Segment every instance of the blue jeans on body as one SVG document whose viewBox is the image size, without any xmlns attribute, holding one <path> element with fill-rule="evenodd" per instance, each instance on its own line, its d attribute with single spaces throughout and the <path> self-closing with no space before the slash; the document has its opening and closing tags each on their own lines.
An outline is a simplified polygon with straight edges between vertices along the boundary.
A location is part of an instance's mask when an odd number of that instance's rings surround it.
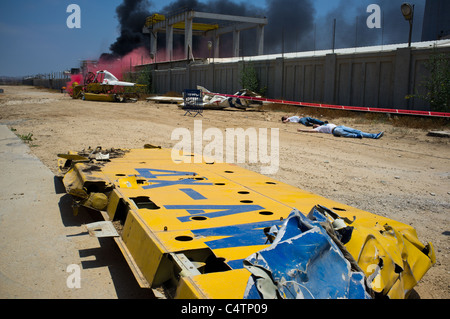
<svg viewBox="0 0 450 319">
<path fill-rule="evenodd" d="M 303 117 L 299 119 L 299 123 L 300 123 L 306 126 L 313 126 L 315 124 L 322 125 L 326 123 L 324 122 L 314 118 L 308 117 Z"/>
<path fill-rule="evenodd" d="M 356 129 L 351 128 L 344 126 L 337 126 L 333 131 L 333 135 L 336 136 L 340 137 L 361 138 L 376 138 L 378 134 L 370 133 L 366 133 Z"/>
</svg>

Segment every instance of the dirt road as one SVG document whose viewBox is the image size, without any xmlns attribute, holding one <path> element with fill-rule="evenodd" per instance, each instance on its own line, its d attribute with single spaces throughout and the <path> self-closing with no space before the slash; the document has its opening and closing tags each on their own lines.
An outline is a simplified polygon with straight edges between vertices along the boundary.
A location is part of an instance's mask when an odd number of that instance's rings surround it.
<svg viewBox="0 0 450 319">
<path fill-rule="evenodd" d="M 2 86 L 5 92 L 0 95 L 0 124 L 6 124 L 19 135 L 31 137 L 30 146 L 32 152 L 56 174 L 56 154 L 72 150 L 81 150 L 88 147 L 141 148 L 145 142 L 171 148 L 180 140 L 170 140 L 174 128 L 187 128 L 192 131 L 194 126 L 194 120 L 201 120 L 203 130 L 216 127 L 223 132 L 231 128 L 279 128 L 280 151 L 278 172 L 270 176 L 281 181 L 349 205 L 412 225 L 417 231 L 420 241 L 432 242 L 436 251 L 437 263 L 425 276 L 415 289 L 420 298 L 450 298 L 450 147 L 450 139 L 427 136 L 428 129 L 411 128 L 411 122 L 419 123 L 423 120 L 409 121 L 409 126 L 399 126 L 399 120 L 387 117 L 347 114 L 332 112 L 325 113 L 306 108 L 283 107 L 283 112 L 264 107 L 264 111 L 256 112 L 204 110 L 203 117 L 184 116 L 184 112 L 174 104 L 157 104 L 145 101 L 133 103 L 110 103 L 73 100 L 68 96 L 30 87 Z M 366 132 L 384 131 L 385 135 L 380 140 L 337 138 L 327 134 L 298 133 L 299 124 L 282 124 L 279 118 L 287 113 L 321 118 L 336 124 L 351 126 Z M 240 165 L 259 172 L 260 165 L 245 163 Z M 449 130 L 448 126 L 435 128 Z"/>
</svg>

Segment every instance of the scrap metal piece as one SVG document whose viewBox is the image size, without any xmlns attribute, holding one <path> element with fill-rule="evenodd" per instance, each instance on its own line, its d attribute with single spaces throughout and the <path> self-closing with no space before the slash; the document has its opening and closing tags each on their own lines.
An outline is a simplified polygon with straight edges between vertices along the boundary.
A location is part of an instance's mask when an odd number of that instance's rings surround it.
<svg viewBox="0 0 450 319">
<path fill-rule="evenodd" d="M 330 220 L 329 216 L 330 210 L 317 204 L 308 215 L 309 218 L 321 222 L 331 222 L 334 227 L 336 220 L 340 221 L 338 228 L 334 228 L 337 238 L 345 244 L 345 249 L 351 254 L 358 266 L 365 274 L 373 292 L 394 299 L 400 299 L 407 298 L 412 289 L 429 268 L 436 262 L 435 252 L 431 242 L 425 245 L 420 242 L 414 229 L 391 219 L 382 224 L 377 222 L 373 226 L 373 221 L 362 218 L 355 218 L 350 224 L 348 219 L 340 219 Z M 334 211 L 331 215 L 338 216 Z M 344 221 L 347 227 L 342 226 Z"/>
<path fill-rule="evenodd" d="M 69 152 L 66 154 L 57 154 L 58 158 L 57 160 L 58 166 L 59 175 L 62 176 L 67 173 L 68 170 L 72 167 L 74 163 L 81 162 L 89 162 L 90 160 L 89 158 L 78 154 L 79 153 L 73 152 Z"/>
<path fill-rule="evenodd" d="M 98 153 L 96 154 L 95 155 L 95 159 L 98 160 L 109 160 L 109 154 L 106 154 Z"/>
<path fill-rule="evenodd" d="M 159 146 L 147 143 L 147 144 L 144 145 L 144 148 L 147 149 L 151 149 L 156 148 L 161 149 L 161 146 Z"/>
<path fill-rule="evenodd" d="M 87 193 L 89 193 L 93 190 L 100 192 L 104 192 L 111 186 L 110 182 L 106 180 L 104 176 L 99 170 L 100 167 L 93 165 L 89 165 L 86 163 L 77 163 L 63 176 L 63 183 L 68 193 L 74 189 L 87 190 Z"/>
<path fill-rule="evenodd" d="M 105 194 L 101 193 L 90 193 L 87 198 L 83 201 L 82 200 L 81 205 L 92 208 L 99 211 L 104 210 L 107 206 L 108 202 L 108 198 Z"/>
<path fill-rule="evenodd" d="M 180 272 L 180 276 L 192 276 L 199 275 L 202 273 L 197 269 L 203 265 L 199 264 L 195 264 L 188 259 L 183 253 L 170 253 L 171 256 L 177 265 L 181 270 Z"/>
<path fill-rule="evenodd" d="M 87 162 L 89 161 L 89 158 L 84 157 L 77 154 L 57 154 L 58 157 L 68 160 L 71 160 L 72 162 L 76 161 Z"/>
<path fill-rule="evenodd" d="M 86 229 L 89 233 L 92 236 L 100 238 L 101 237 L 118 237 L 119 235 L 111 221 L 101 221 L 99 222 L 95 222 L 88 224 L 85 225 Z"/>
<path fill-rule="evenodd" d="M 427 134 L 428 136 L 443 137 L 450 138 L 450 131 L 429 131 Z"/>
<path fill-rule="evenodd" d="M 358 271 L 354 271 L 342 252 L 318 221 L 311 220 L 301 214 L 298 210 L 294 209 L 280 230 L 272 245 L 260 251 L 245 259 L 244 266 L 252 273 L 252 277 L 249 281 L 244 298 L 272 298 L 295 299 L 335 299 L 339 298 L 356 299 L 371 299 L 370 289 L 366 286 L 364 273 Z"/>
</svg>

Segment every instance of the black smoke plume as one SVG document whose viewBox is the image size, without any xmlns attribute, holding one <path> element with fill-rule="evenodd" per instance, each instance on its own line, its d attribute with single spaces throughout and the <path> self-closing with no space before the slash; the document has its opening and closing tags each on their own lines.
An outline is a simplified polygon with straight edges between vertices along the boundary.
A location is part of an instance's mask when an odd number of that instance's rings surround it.
<svg viewBox="0 0 450 319">
<path fill-rule="evenodd" d="M 244 2 L 238 3 L 228 0 L 211 0 L 207 1 L 189 0 L 176 0 L 164 7 L 162 13 L 167 15 L 184 10 L 192 10 L 202 12 L 223 14 L 232 15 L 258 17 L 263 17 L 265 14 L 264 9 L 255 7 L 254 5 L 247 4 Z M 244 31 L 246 32 L 241 32 L 241 37 L 240 46 L 242 55 L 251 54 L 255 54 L 254 43 L 254 34 Z M 220 50 L 221 56 L 231 56 L 232 40 L 232 34 L 226 34 L 220 37 Z M 193 46 L 194 56 L 200 54 L 206 56 L 206 40 L 199 37 L 193 37 Z M 184 46 L 184 35 L 174 35 L 174 48 Z M 195 22 L 216 23 L 221 24 L 225 21 L 217 21 L 207 20 L 205 21 L 199 20 Z M 164 39 L 161 39 L 161 46 L 165 43 Z M 244 44 L 249 43 L 249 45 Z"/>
<path fill-rule="evenodd" d="M 353 47 L 406 42 L 409 28 L 408 24 L 401 15 L 400 6 L 403 0 L 342 0 L 330 1 L 331 11 L 323 12 L 316 12 L 313 0 L 271 0 L 261 1 L 259 7 L 243 2 L 234 2 L 230 0 L 175 0 L 167 4 L 160 12 L 156 12 L 151 9 L 151 3 L 147 0 L 125 0 L 116 9 L 117 15 L 120 25 L 120 35 L 110 47 L 112 54 L 123 56 L 138 47 L 144 46 L 149 49 L 149 35 L 141 33 L 146 18 L 154 13 L 162 13 L 168 16 L 174 12 L 189 9 L 203 12 L 255 17 L 268 17 L 268 24 L 265 28 L 264 54 L 299 51 L 331 49 L 333 41 L 333 22 L 336 18 L 335 48 Z M 366 20 L 369 15 L 366 10 L 368 4 L 377 4 L 381 7 L 383 19 L 382 29 L 369 29 L 366 25 Z M 256 54 L 255 43 L 255 30 L 241 31 L 240 50 L 240 56 Z M 424 5 L 426 0 L 416 0 L 415 28 L 413 34 L 413 41 L 420 40 Z M 220 57 L 231 56 L 232 35 L 228 34 L 220 37 Z M 193 42 L 194 56 L 206 57 L 206 40 L 201 37 L 194 37 Z M 174 49 L 184 47 L 184 36 L 174 34 Z M 165 34 L 158 34 L 158 48 L 165 48 Z"/>
<path fill-rule="evenodd" d="M 267 0 L 267 16 L 269 23 L 265 31 L 265 44 L 267 53 L 272 53 L 289 52 L 301 50 L 304 45 L 305 37 L 314 29 L 314 17 L 316 13 L 312 1 L 308 0 Z"/>
<path fill-rule="evenodd" d="M 148 10 L 150 7 L 150 2 L 147 0 L 124 0 L 116 9 L 117 17 L 119 21 L 120 29 L 120 34 L 115 43 L 114 43 L 109 47 L 113 55 L 123 56 L 137 48 L 144 46 L 149 47 L 149 42 L 148 37 L 142 31 L 146 18 L 152 14 Z"/>
<path fill-rule="evenodd" d="M 303 36 L 312 30 L 315 12 L 311 0 L 273 0 L 261 1 L 263 6 L 259 7 L 243 2 L 238 3 L 227 0 L 211 0 L 207 1 L 189 0 L 178 0 L 172 2 L 164 8 L 164 12 L 167 14 L 184 8 L 204 12 L 253 17 L 268 17 L 268 24 L 265 28 L 265 53 L 278 53 L 283 49 L 291 51 L 299 48 L 297 44 L 293 39 L 302 39 Z M 251 55 L 256 54 L 255 43 L 256 30 L 249 30 L 241 32 L 241 39 L 240 43 L 241 55 Z M 220 38 L 221 44 L 220 52 L 231 53 L 231 33 Z M 283 37 L 285 40 L 283 45 L 282 41 Z"/>
</svg>

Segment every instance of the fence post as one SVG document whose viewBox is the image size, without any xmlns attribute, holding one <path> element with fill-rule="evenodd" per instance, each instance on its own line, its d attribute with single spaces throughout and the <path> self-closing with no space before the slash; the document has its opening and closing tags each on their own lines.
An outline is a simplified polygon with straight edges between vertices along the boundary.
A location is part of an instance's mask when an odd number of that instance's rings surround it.
<svg viewBox="0 0 450 319">
<path fill-rule="evenodd" d="M 330 104 L 334 104 L 335 102 L 336 77 L 336 66 L 337 54 L 327 54 L 325 58 L 324 77 L 325 75 L 324 84 L 324 102 Z"/>
<path fill-rule="evenodd" d="M 410 77 L 411 67 L 411 48 L 397 48 L 395 57 L 394 78 L 394 86 L 393 93 L 394 97 L 393 99 L 394 107 L 400 109 L 408 109 L 409 105 L 408 100 L 404 99 L 409 93 L 410 95 L 409 88 Z"/>
<path fill-rule="evenodd" d="M 274 84 L 274 97 L 277 99 L 281 99 L 283 98 L 284 84 L 284 58 L 276 58 L 275 65 L 275 70 L 274 75 L 275 73 L 275 78 L 273 82 Z"/>
</svg>

